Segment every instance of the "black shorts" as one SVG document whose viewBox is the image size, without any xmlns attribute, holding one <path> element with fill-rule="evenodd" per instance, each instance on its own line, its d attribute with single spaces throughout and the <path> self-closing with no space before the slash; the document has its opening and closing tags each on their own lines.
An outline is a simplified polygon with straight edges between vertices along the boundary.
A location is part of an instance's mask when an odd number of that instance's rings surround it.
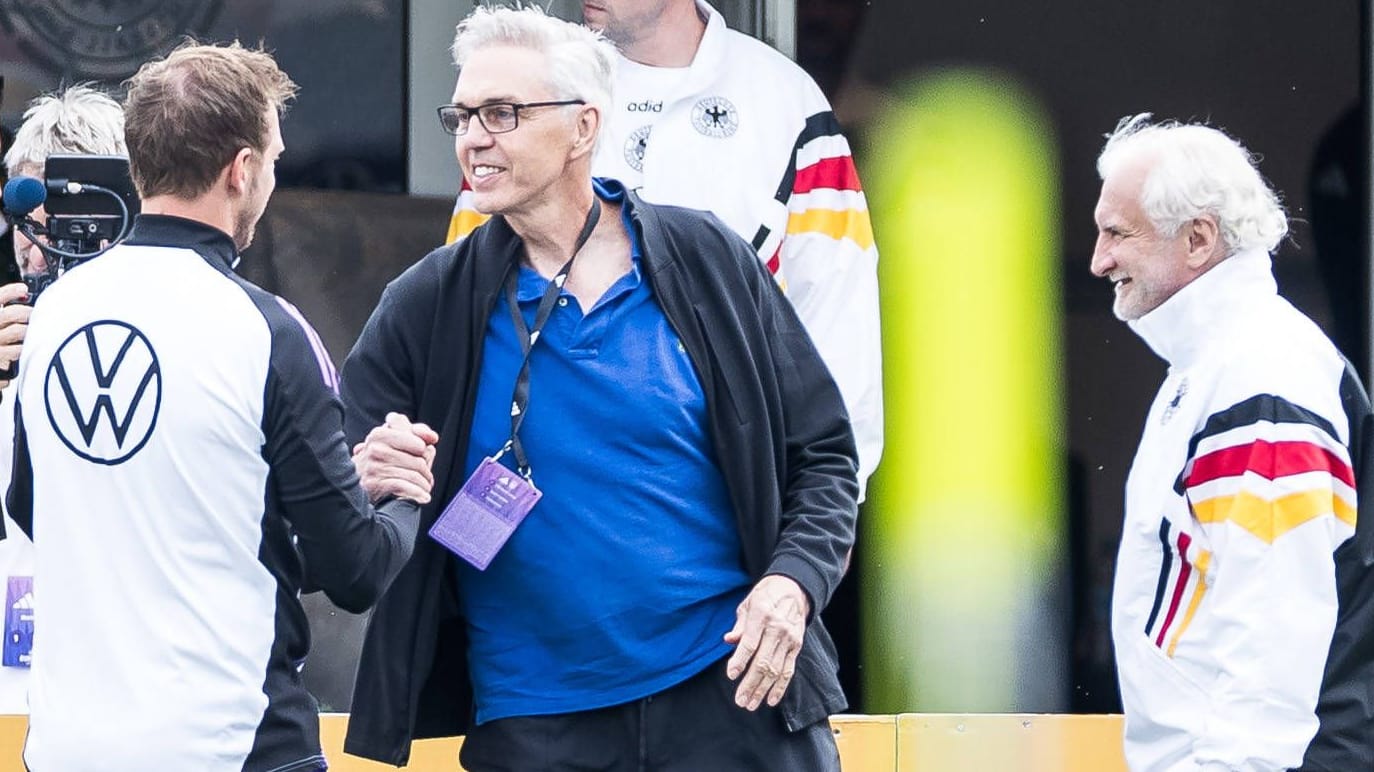
<svg viewBox="0 0 1374 772">
<path fill-rule="evenodd" d="M 576 771 L 660 772 L 837 772 L 840 768 L 838 750 L 828 722 L 824 720 L 795 733 L 787 731 L 779 711 L 764 704 L 752 713 L 734 705 L 735 684 L 725 676 L 725 660 L 721 660 L 687 681 L 653 695 L 621 705 L 573 713 L 500 719 L 470 728 L 460 752 L 460 761 L 468 772 L 568 772 Z"/>
</svg>

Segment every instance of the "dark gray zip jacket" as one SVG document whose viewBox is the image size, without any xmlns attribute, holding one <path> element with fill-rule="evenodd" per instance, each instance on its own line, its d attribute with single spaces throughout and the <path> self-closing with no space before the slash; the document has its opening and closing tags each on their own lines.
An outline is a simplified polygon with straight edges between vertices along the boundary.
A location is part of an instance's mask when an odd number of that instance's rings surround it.
<svg viewBox="0 0 1374 772">
<path fill-rule="evenodd" d="M 1358 510 L 1355 536 L 1340 546 L 1335 553 L 1338 611 L 1317 706 L 1319 729 L 1306 751 L 1300 772 L 1337 772 L 1374 769 L 1374 506 L 1374 421 L 1369 396 L 1348 360 L 1339 391 L 1350 428 L 1349 450 L 1356 478 Z"/>
<path fill-rule="evenodd" d="M 732 501 L 746 569 L 754 579 L 777 573 L 793 578 L 810 597 L 812 612 L 795 675 L 780 707 L 788 728 L 798 730 L 847 707 L 838 680 L 835 647 L 816 614 L 832 598 L 853 540 L 857 508 L 856 449 L 840 394 L 792 308 L 749 245 L 710 214 L 646 203 L 628 192 L 624 205 L 642 229 L 642 268 L 658 302 L 686 348 L 706 394 L 712 440 Z M 399 411 L 439 431 L 432 503 L 422 511 L 422 534 L 462 485 L 485 332 L 504 280 L 520 259 L 521 241 L 499 215 L 458 243 L 434 251 L 390 283 L 344 366 L 341 387 L 349 441 L 357 442 L 390 411 Z M 467 671 L 465 629 L 456 604 L 453 556 L 423 534 L 409 563 L 377 605 L 365 637 L 345 749 L 349 753 L 398 765 L 407 762 L 412 739 L 462 735 L 471 720 L 472 694 Z"/>
</svg>

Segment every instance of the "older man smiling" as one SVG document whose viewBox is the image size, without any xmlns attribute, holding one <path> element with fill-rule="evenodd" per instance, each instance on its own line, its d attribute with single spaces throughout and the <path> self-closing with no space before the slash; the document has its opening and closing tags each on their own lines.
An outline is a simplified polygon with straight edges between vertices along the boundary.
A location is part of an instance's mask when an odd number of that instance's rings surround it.
<svg viewBox="0 0 1374 772">
<path fill-rule="evenodd" d="M 1356 515 L 1374 471 L 1369 470 L 1370 403 L 1353 369 L 1315 324 L 1278 295 L 1269 257 L 1287 231 L 1287 217 L 1245 148 L 1221 132 L 1203 125 L 1152 124 L 1147 114 L 1121 122 L 1097 162 L 1103 185 L 1095 216 L 1099 234 L 1090 269 L 1115 287 L 1114 311 L 1171 366 L 1150 410 L 1127 484 L 1126 510 L 1113 597 L 1113 634 L 1126 719 L 1126 756 L 1133 770 L 1368 770 L 1374 751 L 1374 534 L 1372 518 Z"/>
<path fill-rule="evenodd" d="M 826 717 L 844 707 L 832 645 L 818 616 L 838 584 L 853 537 L 858 489 L 856 450 L 840 393 L 796 315 L 748 243 L 707 213 L 645 203 L 618 181 L 591 178 L 592 155 L 610 98 L 615 49 L 593 31 L 528 10 L 478 9 L 460 26 L 453 50 L 459 73 L 452 104 L 438 108 L 478 209 L 494 216 L 460 242 L 431 253 L 390 285 L 343 368 L 343 389 L 350 434 L 363 431 L 375 414 L 410 409 L 441 428 L 435 504 L 422 514 L 430 535 L 371 620 L 350 721 L 347 750 L 398 764 L 406 759 L 411 737 L 467 732 L 461 760 L 467 770 L 590 769 L 617 770 L 828 770 L 840 763 Z"/>
</svg>

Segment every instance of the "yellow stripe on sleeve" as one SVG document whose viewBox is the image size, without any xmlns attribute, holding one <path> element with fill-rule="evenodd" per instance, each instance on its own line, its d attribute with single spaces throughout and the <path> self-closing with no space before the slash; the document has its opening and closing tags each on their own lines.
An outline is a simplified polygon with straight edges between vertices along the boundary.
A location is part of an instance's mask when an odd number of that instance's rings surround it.
<svg viewBox="0 0 1374 772">
<path fill-rule="evenodd" d="M 1173 657 L 1180 638 L 1190 624 L 1199 606 L 1206 589 L 1206 576 L 1210 561 L 1210 552 L 1202 551 L 1193 567 L 1196 573 L 1195 588 L 1189 603 L 1184 617 L 1171 638 L 1167 652 L 1167 657 Z"/>
<path fill-rule="evenodd" d="M 820 233 L 838 240 L 848 238 L 865 250 L 872 248 L 874 241 L 871 224 L 867 211 L 858 209 L 835 210 L 829 209 L 810 209 L 789 215 L 786 233 L 790 236 L 803 233 Z"/>
<path fill-rule="evenodd" d="M 1204 524 L 1230 521 L 1250 532 L 1270 545 L 1279 537 L 1311 520 L 1330 514 L 1354 528 L 1356 521 L 1356 513 L 1353 507 L 1329 489 L 1317 489 L 1292 494 L 1270 501 L 1248 492 L 1216 497 L 1193 504 L 1194 515 Z"/>
</svg>

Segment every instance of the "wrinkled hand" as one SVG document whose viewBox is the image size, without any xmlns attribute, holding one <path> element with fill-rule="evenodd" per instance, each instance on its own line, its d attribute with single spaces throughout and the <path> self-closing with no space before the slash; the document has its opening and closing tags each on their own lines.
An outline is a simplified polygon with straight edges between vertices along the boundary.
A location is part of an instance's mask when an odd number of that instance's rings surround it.
<svg viewBox="0 0 1374 772">
<path fill-rule="evenodd" d="M 724 636 L 725 642 L 738 645 L 727 664 L 727 676 L 733 680 L 742 676 L 734 698 L 737 705 L 751 711 L 756 710 L 765 698 L 770 706 L 776 706 L 782 698 L 794 674 L 796 660 L 802 644 L 809 610 L 809 601 L 805 593 L 793 579 L 781 575 L 768 575 L 759 581 L 738 607 L 736 625 Z"/>
<path fill-rule="evenodd" d="M 0 287 L 0 327 L 0 369 L 8 368 L 9 364 L 19 359 L 23 340 L 25 339 L 31 307 L 19 304 L 28 301 L 28 288 L 24 283 L 16 282 Z M 9 384 L 9 380 L 0 380 L 0 390 Z"/>
<path fill-rule="evenodd" d="M 423 505 L 428 503 L 434 480 L 431 467 L 435 456 L 435 446 L 439 438 L 435 431 L 423 423 L 412 423 L 404 416 L 395 412 L 387 414 L 385 424 L 372 429 L 364 440 L 353 447 L 353 460 L 364 488 L 373 504 L 387 496 L 406 498 Z"/>
</svg>

